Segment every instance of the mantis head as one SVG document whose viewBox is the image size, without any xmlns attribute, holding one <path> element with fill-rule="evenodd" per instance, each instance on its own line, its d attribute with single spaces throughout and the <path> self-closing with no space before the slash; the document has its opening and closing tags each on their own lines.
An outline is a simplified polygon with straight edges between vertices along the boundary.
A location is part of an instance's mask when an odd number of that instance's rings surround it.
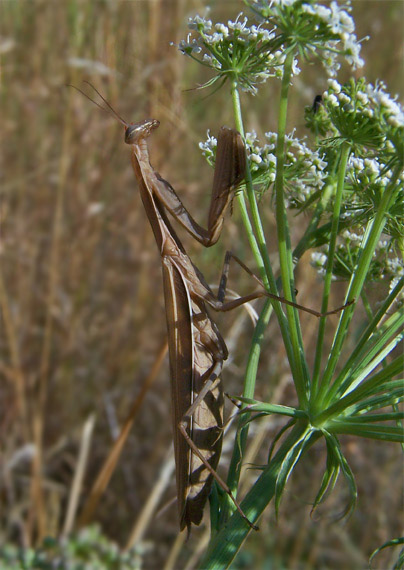
<svg viewBox="0 0 404 570">
<path fill-rule="evenodd" d="M 83 95 L 103 111 L 108 114 L 112 114 L 118 121 L 124 125 L 125 129 L 125 142 L 128 144 L 136 144 L 142 139 L 147 138 L 151 133 L 154 130 L 160 125 L 160 121 L 153 119 L 147 119 L 137 123 L 128 124 L 115 110 L 99 91 L 88 81 L 83 81 L 86 83 L 94 90 L 105 104 L 107 108 L 101 105 L 77 87 L 69 84 L 68 86 L 72 87 Z"/>
<path fill-rule="evenodd" d="M 136 144 L 140 140 L 145 138 L 149 136 L 153 130 L 155 130 L 160 124 L 159 120 L 151 119 L 146 119 L 140 122 L 131 124 L 126 126 L 125 131 L 125 142 L 128 144 Z"/>
</svg>

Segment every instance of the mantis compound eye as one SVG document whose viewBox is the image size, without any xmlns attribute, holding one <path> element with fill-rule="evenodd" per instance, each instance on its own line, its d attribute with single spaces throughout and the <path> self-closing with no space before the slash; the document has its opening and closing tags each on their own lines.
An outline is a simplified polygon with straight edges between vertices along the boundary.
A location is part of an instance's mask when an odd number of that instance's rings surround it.
<svg viewBox="0 0 404 570">
<path fill-rule="evenodd" d="M 133 123 L 126 127 L 125 132 L 125 142 L 128 144 L 136 144 L 140 140 L 149 136 L 151 132 L 157 128 L 160 124 L 159 120 L 151 119 L 147 119 L 137 123 Z"/>
</svg>

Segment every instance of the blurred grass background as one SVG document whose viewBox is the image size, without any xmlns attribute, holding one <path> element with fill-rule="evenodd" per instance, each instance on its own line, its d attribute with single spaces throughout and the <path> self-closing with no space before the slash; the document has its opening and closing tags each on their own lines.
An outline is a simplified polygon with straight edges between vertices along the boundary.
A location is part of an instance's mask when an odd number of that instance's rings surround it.
<svg viewBox="0 0 404 570">
<path fill-rule="evenodd" d="M 56 536 L 73 525 L 66 523 L 66 512 L 77 467 L 84 423 L 95 413 L 95 423 L 83 485 L 78 489 L 79 513 L 119 430 L 163 349 L 166 335 L 159 256 L 138 195 L 122 127 L 65 84 L 81 86 L 84 79 L 93 82 L 127 121 L 136 121 L 148 116 L 160 119 L 161 126 L 151 140 L 152 165 L 174 186 L 198 221 L 206 220 L 212 174 L 196 147 L 208 128 L 215 134 L 222 124 L 233 125 L 227 89 L 206 98 L 207 91 L 189 90 L 210 77 L 169 45 L 187 36 L 186 17 L 204 12 L 205 3 L 194 0 L 116 2 L 60 1 L 0 2 L 1 191 L 0 294 L 1 321 L 0 406 L 0 544 L 11 542 L 24 546 L 33 545 L 45 535 Z M 359 489 L 359 508 L 345 525 L 331 524 L 329 513 L 340 511 L 347 492 L 342 484 L 324 507 L 322 517 L 309 518 L 310 505 L 320 481 L 325 449 L 313 449 L 312 460 L 303 462 L 288 487 L 277 523 L 271 508 L 261 522 L 261 532 L 251 537 L 235 568 L 364 568 L 370 551 L 402 531 L 400 484 L 403 464 L 394 446 L 345 440 Z M 138 515 L 153 491 L 171 445 L 168 364 L 166 357 L 139 410 L 118 466 L 94 514 L 106 535 L 125 547 L 136 523 L 145 542 L 144 568 L 162 568 L 177 537 L 177 512 L 174 504 L 143 526 Z M 372 36 L 363 46 L 367 79 L 384 78 L 392 94 L 402 91 L 403 3 L 383 0 L 353 3 L 358 37 Z M 258 396 L 291 404 L 294 398 L 276 325 L 270 325 L 263 350 Z M 217 318 L 232 354 L 224 372 L 225 391 L 239 393 L 252 327 L 243 310 Z M 249 263 L 249 253 L 240 239 L 236 207 L 218 246 L 205 252 L 180 232 L 191 255 L 211 283 L 217 283 L 224 252 L 229 247 Z M 246 127 L 259 133 L 276 128 L 277 93 L 272 84 L 262 89 L 258 97 L 243 97 Z M 303 110 L 326 85 L 324 75 L 315 67 L 306 68 L 296 80 L 290 107 L 290 129 L 303 130 Z M 319 283 L 307 263 L 297 277 L 300 301 L 317 308 Z M 173 567 L 192 567 L 192 557 L 206 538 L 204 527 L 194 530 L 187 544 L 175 543 L 180 553 Z M 241 2 L 229 1 L 215 4 L 211 15 L 215 20 L 233 19 L 245 7 Z M 265 462 L 269 439 L 280 425 L 275 419 L 251 430 L 265 441 L 256 462 Z M 269 198 L 262 205 L 269 246 L 274 252 L 274 227 Z M 157 506 L 158 510 L 175 496 L 174 475 L 170 475 Z M 315 340 L 315 319 L 301 315 L 307 346 Z M 239 292 L 248 291 L 252 284 L 236 272 L 229 284 Z M 375 568 L 388 568 L 391 553 L 385 551 L 376 562 Z M 296 236 L 302 232 L 304 220 L 293 221 Z"/>
</svg>

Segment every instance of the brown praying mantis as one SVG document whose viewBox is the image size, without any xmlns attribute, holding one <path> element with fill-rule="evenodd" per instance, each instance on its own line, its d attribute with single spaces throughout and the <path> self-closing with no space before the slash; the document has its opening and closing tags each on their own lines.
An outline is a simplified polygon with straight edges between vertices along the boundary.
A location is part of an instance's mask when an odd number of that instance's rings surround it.
<svg viewBox="0 0 404 570">
<path fill-rule="evenodd" d="M 109 108 L 106 109 L 78 88 L 74 87 L 103 111 L 111 114 L 125 126 L 125 142 L 131 146 L 131 160 L 145 211 L 151 225 L 161 257 L 168 333 L 173 424 L 178 510 L 181 530 L 194 524 L 200 524 L 213 479 L 229 494 L 240 514 L 252 528 L 256 528 L 246 517 L 226 484 L 216 472 L 221 452 L 223 428 L 223 392 L 220 376 L 224 360 L 228 357 L 227 347 L 216 325 L 207 312 L 207 305 L 218 311 L 227 311 L 260 297 L 266 296 L 318 316 L 336 313 L 343 307 L 322 314 L 267 292 L 259 279 L 233 254 L 227 252 L 218 294 L 214 295 L 198 268 L 193 264 L 167 217 L 167 212 L 188 231 L 194 238 L 207 247 L 216 243 L 220 236 L 226 211 L 231 203 L 234 192 L 244 178 L 246 165 L 245 149 L 241 136 L 236 130 L 224 127 L 219 130 L 211 201 L 207 230 L 200 226 L 187 211 L 172 186 L 157 173 L 150 164 L 146 138 L 159 126 L 159 121 L 152 119 L 130 124 L 123 120 L 95 87 L 89 84 Z M 228 268 L 232 257 L 261 284 L 261 290 L 228 302 L 224 302 Z"/>
</svg>

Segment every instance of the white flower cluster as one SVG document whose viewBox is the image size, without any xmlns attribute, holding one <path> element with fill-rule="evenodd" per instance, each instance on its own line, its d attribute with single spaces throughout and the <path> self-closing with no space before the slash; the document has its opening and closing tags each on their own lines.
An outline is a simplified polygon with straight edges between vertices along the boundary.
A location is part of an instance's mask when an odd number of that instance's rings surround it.
<svg viewBox="0 0 404 570">
<path fill-rule="evenodd" d="M 387 265 L 388 271 L 393 277 L 390 282 L 389 289 L 389 293 L 394 289 L 398 282 L 404 275 L 404 263 L 403 259 L 398 259 L 400 258 L 396 257 L 387 260 Z M 400 295 L 401 299 L 399 300 L 404 301 L 404 290 L 402 290 Z"/>
<path fill-rule="evenodd" d="M 351 231 L 346 229 L 342 233 L 340 237 L 340 244 L 341 246 L 341 241 L 345 242 L 344 245 L 349 243 L 355 245 L 355 246 L 359 246 L 362 241 L 364 233 L 362 229 L 360 234 Z"/>
<path fill-rule="evenodd" d="M 328 258 L 325 252 L 320 251 L 316 252 L 316 251 L 311 253 L 311 265 L 316 269 L 318 274 L 320 277 L 324 277 L 326 273 L 326 266 Z"/>
<path fill-rule="evenodd" d="M 350 193 L 349 199 L 346 203 L 346 209 L 341 215 L 342 220 L 350 219 L 355 220 L 366 212 L 369 212 L 369 208 L 376 207 L 373 196 L 384 193 L 389 186 L 394 178 L 394 168 L 390 168 L 386 161 L 390 155 L 385 156 L 382 154 L 368 158 L 361 158 L 351 154 L 347 164 L 346 175 L 346 188 Z M 399 178 L 399 183 L 403 184 L 404 180 L 404 171 L 401 171 Z M 399 202 L 400 197 L 396 198 Z M 397 221 L 397 213 L 395 218 Z"/>
<path fill-rule="evenodd" d="M 211 159 L 214 155 L 216 150 L 217 144 L 217 139 L 213 136 L 210 135 L 210 130 L 208 130 L 207 133 L 207 139 L 205 142 L 201 142 L 199 143 L 199 147 L 202 151 L 203 157 L 204 155 L 211 164 L 212 160 Z"/>
<path fill-rule="evenodd" d="M 205 35 L 206 42 L 213 44 L 222 39 L 222 37 L 229 37 L 230 34 L 236 32 L 238 39 L 244 43 L 257 40 L 268 41 L 274 38 L 275 34 L 261 27 L 261 25 L 248 25 L 248 18 L 244 16 L 242 23 L 240 20 L 244 13 L 239 13 L 235 21 L 229 20 L 227 26 L 221 23 L 217 23 L 215 26 L 216 33 L 220 35 L 219 39 Z"/>
<path fill-rule="evenodd" d="M 380 164 L 378 157 L 364 159 L 351 155 L 348 161 L 347 168 L 347 175 L 357 178 L 358 174 L 363 179 L 372 180 L 377 178 L 379 183 L 385 186 L 390 181 L 391 171 L 386 172 L 384 177 L 381 177 L 381 172 L 384 168 L 384 164 Z"/>
<path fill-rule="evenodd" d="M 326 176 L 326 170 L 327 164 L 321 157 L 318 151 L 314 151 L 306 145 L 304 141 L 297 138 L 292 133 L 285 136 L 285 176 L 288 193 L 287 198 L 288 205 L 304 204 L 314 192 L 320 189 L 324 186 L 324 180 Z M 271 182 L 275 181 L 276 158 L 275 154 L 277 141 L 277 134 L 272 132 L 268 132 L 264 135 L 269 142 L 261 148 L 254 146 L 254 153 L 260 157 L 260 161 L 263 163 L 270 173 L 269 180 Z"/>
<path fill-rule="evenodd" d="M 391 258 L 387 260 L 387 266 L 388 270 L 391 275 L 395 275 L 397 279 L 401 278 L 404 274 L 404 260 L 397 257 L 394 258 Z"/>
<path fill-rule="evenodd" d="M 289 39 L 298 38 L 301 53 L 304 51 L 320 58 L 329 76 L 334 77 L 339 69 L 341 64 L 337 61 L 339 56 L 343 56 L 354 69 L 364 66 L 364 62 L 360 55 L 361 45 L 355 34 L 355 23 L 349 12 L 351 11 L 351 4 L 349 0 L 344 3 L 331 2 L 329 6 L 308 0 L 304 2 L 296 0 L 258 0 L 250 0 L 249 5 L 276 28 L 283 29 L 286 35 L 293 28 Z"/>
<path fill-rule="evenodd" d="M 375 86 L 369 83 L 367 85 L 367 95 L 370 101 L 379 106 L 383 110 L 389 124 L 394 127 L 404 127 L 404 110 L 402 105 L 397 102 L 397 94 L 393 99 L 386 91 L 386 86 L 383 81 L 378 81 Z"/>
<path fill-rule="evenodd" d="M 386 85 L 381 80 L 374 85 L 364 82 L 362 90 L 358 90 L 355 94 L 355 98 L 362 106 L 361 112 L 368 117 L 374 117 L 376 113 L 378 116 L 382 115 L 390 126 L 395 127 L 404 127 L 404 108 L 397 100 L 398 96 L 392 97 L 386 91 Z M 324 101 L 326 101 L 332 106 L 337 107 L 343 105 L 348 105 L 357 106 L 352 100 L 351 96 L 347 94 L 342 85 L 338 83 L 335 79 L 328 79 L 328 89 L 323 96 Z"/>
<path fill-rule="evenodd" d="M 400 278 L 404 276 L 404 261 L 396 257 L 389 257 L 389 252 L 391 248 L 391 242 L 385 239 L 380 239 L 375 248 L 373 255 L 372 264 L 369 271 L 370 278 L 375 280 L 386 279 L 390 280 L 389 287 L 391 291 L 395 286 Z M 364 229 L 357 227 L 355 231 L 345 229 L 338 238 L 335 258 L 343 269 L 342 273 L 334 267 L 335 273 L 332 278 L 342 277 L 349 278 L 351 272 L 353 272 L 360 251 L 364 236 Z M 324 277 L 328 258 L 328 245 L 324 245 L 320 250 L 311 253 L 311 265 L 316 269 L 319 276 Z"/>
<path fill-rule="evenodd" d="M 391 170 L 386 170 L 384 164 L 379 162 L 379 157 L 369 158 L 364 159 L 351 155 L 348 161 L 346 173 L 349 179 L 355 185 L 361 185 L 372 182 L 377 182 L 377 185 L 383 188 L 390 182 L 392 174 L 393 174 Z M 383 171 L 383 177 L 381 174 Z"/>
<path fill-rule="evenodd" d="M 201 17 L 197 15 L 192 18 L 191 16 L 188 20 L 188 28 L 198 30 L 204 33 L 209 32 L 212 28 L 212 21 L 205 18 Z"/>
<path fill-rule="evenodd" d="M 314 192 L 322 188 L 325 180 L 327 163 L 322 159 L 318 151 L 313 151 L 302 140 L 295 137 L 293 133 L 285 136 L 286 153 L 285 158 L 285 173 L 288 196 L 287 200 L 290 205 L 304 204 Z M 268 185 L 274 182 L 276 174 L 276 156 L 277 134 L 273 132 L 265 132 L 266 144 L 260 145 L 255 131 L 246 133 L 245 142 L 253 180 L 264 178 Z M 211 136 L 208 130 L 208 137 L 206 141 L 198 144 L 204 155 L 212 165 L 217 143 L 216 138 Z"/>
<path fill-rule="evenodd" d="M 249 4 L 256 10 L 260 12 L 260 13 L 264 15 L 268 15 L 272 7 L 278 7 L 276 6 L 283 7 L 291 6 L 301 0 L 271 0 L 270 2 L 267 0 L 250 0 Z"/>
<path fill-rule="evenodd" d="M 329 79 L 328 82 L 329 86 L 328 90 L 324 92 L 323 96 L 323 100 L 331 107 L 338 108 L 345 107 L 345 109 L 354 108 L 352 104 L 352 100 L 350 96 L 346 92 L 342 90 L 344 88 L 334 79 Z"/>
<path fill-rule="evenodd" d="M 299 0 L 272 0 L 271 3 L 273 5 L 278 5 L 282 7 L 285 6 L 291 6 L 298 1 L 301 1 Z"/>
<path fill-rule="evenodd" d="M 285 136 L 285 173 L 287 193 L 287 206 L 297 207 L 303 205 L 311 197 L 314 192 L 323 188 L 326 175 L 326 170 L 327 164 L 322 158 L 319 152 L 308 147 L 304 141 L 293 136 L 293 133 Z M 277 137 L 273 132 L 272 137 Z M 266 137 L 270 134 L 266 132 Z"/>
<path fill-rule="evenodd" d="M 178 48 L 182 53 L 196 59 L 204 65 L 210 67 L 217 72 L 220 77 L 233 73 L 238 79 L 239 88 L 256 95 L 257 89 L 254 84 L 264 82 L 270 77 L 281 77 L 283 64 L 286 56 L 283 50 L 273 48 L 271 41 L 275 38 L 275 33 L 262 27 L 262 25 L 249 24 L 247 17 L 240 13 L 234 21 L 230 20 L 225 24 L 220 22 L 213 25 L 211 20 L 205 19 L 198 15 L 188 20 L 188 27 L 199 35 L 195 38 L 189 33 L 186 40 L 180 40 Z M 293 71 L 296 75 L 300 71 L 297 66 L 297 61 L 294 61 Z"/>
<path fill-rule="evenodd" d="M 361 46 L 354 33 L 355 29 L 355 24 L 353 19 L 349 13 L 351 7 L 349 2 L 341 6 L 336 2 L 331 2 L 330 7 L 314 3 L 303 3 L 301 7 L 302 11 L 321 20 L 333 34 L 339 37 L 326 43 L 324 53 L 323 64 L 327 72 L 331 77 L 335 76 L 340 67 L 337 58 L 339 54 L 343 54 L 348 63 L 354 69 L 363 67 L 364 63 L 363 59 L 359 57 Z M 340 46 L 340 41 L 342 44 L 342 49 Z"/>
<path fill-rule="evenodd" d="M 236 35 L 239 43 L 247 44 L 251 41 L 258 41 L 256 40 L 267 41 L 273 39 L 274 33 L 262 28 L 261 25 L 248 25 L 248 19 L 246 16 L 241 22 L 242 12 L 237 17 L 235 21 L 229 20 L 226 25 L 220 22 L 215 24 L 213 33 L 209 33 L 212 29 L 212 21 L 201 17 L 198 15 L 188 19 L 188 28 L 192 30 L 196 30 L 201 34 L 204 44 L 209 46 L 214 47 L 225 39 L 232 35 Z M 199 48 L 198 54 L 202 49 L 197 40 L 190 41 L 191 34 L 188 34 L 187 41 L 181 40 L 179 46 L 179 50 L 186 54 L 191 47 L 194 51 L 197 45 Z"/>
</svg>

